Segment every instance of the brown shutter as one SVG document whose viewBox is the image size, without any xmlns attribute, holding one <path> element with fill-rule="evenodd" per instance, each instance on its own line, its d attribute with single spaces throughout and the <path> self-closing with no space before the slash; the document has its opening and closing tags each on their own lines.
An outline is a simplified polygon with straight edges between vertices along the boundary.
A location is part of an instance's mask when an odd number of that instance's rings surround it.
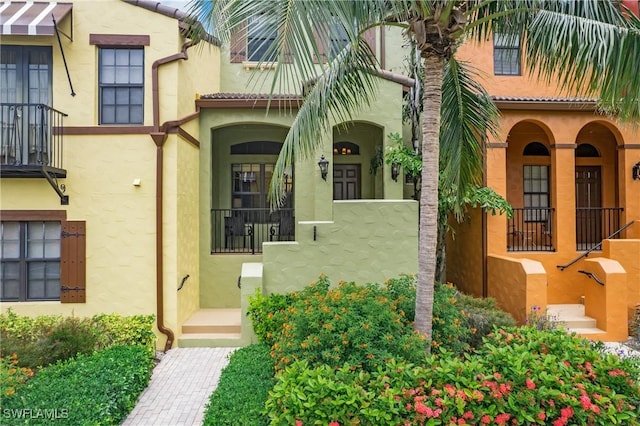
<svg viewBox="0 0 640 426">
<path fill-rule="evenodd" d="M 237 28 L 231 35 L 230 44 L 230 59 L 231 63 L 241 63 L 247 60 L 247 24 L 245 23 Z"/>
<path fill-rule="evenodd" d="M 84 221 L 68 221 L 62 222 L 61 247 L 61 303 L 86 303 L 86 269 L 85 265 L 86 251 L 86 225 Z"/>
<path fill-rule="evenodd" d="M 376 28 L 370 28 L 370 29 L 364 32 L 363 34 L 363 38 L 365 42 L 369 45 L 374 55 L 377 55 L 376 48 Z"/>
</svg>

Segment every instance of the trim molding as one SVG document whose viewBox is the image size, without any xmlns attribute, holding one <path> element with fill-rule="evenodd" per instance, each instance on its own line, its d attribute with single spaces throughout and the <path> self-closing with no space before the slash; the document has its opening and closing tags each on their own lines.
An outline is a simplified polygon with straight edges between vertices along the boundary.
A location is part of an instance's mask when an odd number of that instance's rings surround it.
<svg viewBox="0 0 640 426">
<path fill-rule="evenodd" d="M 199 149 L 200 147 L 200 143 L 198 139 L 197 139 L 189 133 L 180 127 L 176 128 L 172 129 L 168 132 L 170 133 L 174 133 L 174 131 L 181 137 L 186 141 L 195 147 Z"/>
<path fill-rule="evenodd" d="M 66 135 L 115 135 L 138 134 L 150 134 L 153 130 L 153 126 L 76 126 L 70 127 L 64 126 L 61 131 Z"/>
<path fill-rule="evenodd" d="M 508 143 L 501 143 L 496 142 L 492 143 L 487 143 L 486 146 L 488 148 L 506 148 L 508 147 Z"/>
<path fill-rule="evenodd" d="M 0 215 L 3 221 L 18 221 L 41 220 L 45 221 L 49 220 L 62 221 L 66 221 L 67 215 L 67 210 L 0 210 Z"/>
<path fill-rule="evenodd" d="M 90 34 L 89 43 L 90 45 L 107 46 L 150 46 L 150 35 L 137 35 L 115 34 Z"/>
<path fill-rule="evenodd" d="M 616 148 L 621 150 L 626 149 L 640 149 L 640 144 L 623 144 L 625 145 L 620 145 Z"/>
<path fill-rule="evenodd" d="M 238 108 L 253 109 L 258 108 L 262 109 L 268 107 L 269 103 L 268 99 L 198 99 L 196 102 L 196 106 L 200 108 L 220 109 L 227 108 Z M 302 99 L 298 98 L 289 98 L 285 99 L 272 99 L 270 107 L 297 108 L 302 104 Z"/>
<path fill-rule="evenodd" d="M 577 148 L 577 144 L 559 143 L 555 143 L 557 144 L 552 144 L 551 147 L 557 149 L 575 149 Z"/>
</svg>

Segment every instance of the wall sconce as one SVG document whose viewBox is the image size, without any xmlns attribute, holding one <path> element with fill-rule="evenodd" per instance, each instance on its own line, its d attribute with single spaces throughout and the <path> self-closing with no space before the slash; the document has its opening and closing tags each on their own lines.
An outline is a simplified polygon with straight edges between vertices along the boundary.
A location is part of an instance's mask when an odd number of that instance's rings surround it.
<svg viewBox="0 0 640 426">
<path fill-rule="evenodd" d="M 398 177 L 400 172 L 400 164 L 398 163 L 392 163 L 391 166 L 391 176 L 393 180 L 397 182 Z"/>
<path fill-rule="evenodd" d="M 632 176 L 633 180 L 640 180 L 640 162 L 637 162 L 632 168 Z"/>
<path fill-rule="evenodd" d="M 327 160 L 324 155 L 321 155 L 321 158 L 318 163 L 319 169 L 320 167 L 321 175 L 322 179 L 326 181 L 327 177 L 328 171 L 329 160 Z"/>
</svg>

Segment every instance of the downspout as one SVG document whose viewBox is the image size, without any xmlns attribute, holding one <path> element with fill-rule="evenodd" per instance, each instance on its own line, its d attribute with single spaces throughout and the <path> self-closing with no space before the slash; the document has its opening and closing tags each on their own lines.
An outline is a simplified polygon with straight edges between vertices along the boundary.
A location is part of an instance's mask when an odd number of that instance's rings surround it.
<svg viewBox="0 0 640 426">
<path fill-rule="evenodd" d="M 164 325 L 164 302 L 163 291 L 164 287 L 163 266 L 163 147 L 168 134 L 160 129 L 159 80 L 158 70 L 159 66 L 179 60 L 188 60 L 187 49 L 197 43 L 189 41 L 183 44 L 181 52 L 156 60 L 152 65 L 152 97 L 153 119 L 153 131 L 150 135 L 154 142 L 157 148 L 156 153 L 156 293 L 157 303 L 156 307 L 157 315 L 157 329 L 168 337 L 164 347 L 164 352 L 168 351 L 172 347 L 175 337 L 173 331 Z"/>
</svg>

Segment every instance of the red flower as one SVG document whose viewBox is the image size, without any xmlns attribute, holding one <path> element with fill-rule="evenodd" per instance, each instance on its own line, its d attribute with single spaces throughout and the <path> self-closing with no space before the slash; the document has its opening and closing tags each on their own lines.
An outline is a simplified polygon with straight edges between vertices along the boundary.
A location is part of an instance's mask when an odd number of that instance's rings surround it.
<svg viewBox="0 0 640 426">
<path fill-rule="evenodd" d="M 491 417 L 487 415 L 483 415 L 481 419 L 481 423 L 484 424 L 489 424 L 491 421 Z"/>
<path fill-rule="evenodd" d="M 538 419 L 539 419 L 543 421 L 545 420 L 546 416 L 544 412 L 541 412 L 537 414 Z"/>
<path fill-rule="evenodd" d="M 462 417 L 465 419 L 473 419 L 474 417 L 473 413 L 470 411 L 468 411 L 464 413 Z"/>
<path fill-rule="evenodd" d="M 510 414 L 504 413 L 500 414 L 498 414 L 495 418 L 495 420 L 496 424 L 501 425 L 502 425 L 506 424 L 510 417 Z"/>
<path fill-rule="evenodd" d="M 328 426 L 340 426 L 339 422 L 335 421 L 331 421 L 333 422 L 330 422 Z"/>
<path fill-rule="evenodd" d="M 301 420 L 296 420 L 295 422 L 295 426 L 302 426 L 303 424 Z"/>
<path fill-rule="evenodd" d="M 566 407 L 561 409 L 561 417 L 563 417 L 567 419 L 573 416 L 574 412 L 572 408 L 570 407 Z"/>
<path fill-rule="evenodd" d="M 532 390 L 535 389 L 536 386 L 534 382 L 531 380 L 527 378 L 526 381 L 526 386 L 527 388 Z"/>
<path fill-rule="evenodd" d="M 419 401 L 415 403 L 415 411 L 419 413 L 420 414 L 427 414 L 428 411 L 432 411 L 431 409 L 421 402 L 419 402 Z"/>
<path fill-rule="evenodd" d="M 592 404 L 590 398 L 586 395 L 582 395 L 580 398 L 580 402 L 582 407 L 584 410 L 588 410 L 591 406 Z"/>
</svg>

